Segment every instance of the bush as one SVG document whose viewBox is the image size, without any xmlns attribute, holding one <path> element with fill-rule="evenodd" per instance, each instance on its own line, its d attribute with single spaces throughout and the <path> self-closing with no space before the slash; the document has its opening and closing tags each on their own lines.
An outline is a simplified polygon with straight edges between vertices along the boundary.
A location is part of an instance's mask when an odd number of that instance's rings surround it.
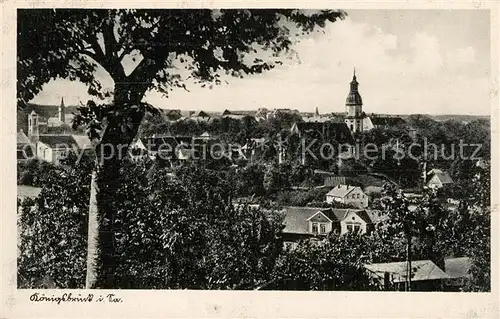
<svg viewBox="0 0 500 319">
<path fill-rule="evenodd" d="M 197 167 L 179 167 L 176 172 L 176 177 L 172 177 L 167 170 L 158 168 L 145 163 L 125 163 L 120 173 L 119 187 L 114 192 L 110 200 L 117 214 L 114 221 L 116 252 L 119 257 L 116 273 L 118 288 L 173 289 L 238 289 L 251 288 L 268 279 L 282 246 L 280 239 L 281 219 L 277 213 L 243 205 L 236 207 L 231 201 L 233 190 L 224 174 Z M 20 202 L 20 252 L 18 260 L 18 282 L 20 288 L 42 288 L 44 278 L 50 277 L 57 288 L 83 288 L 85 283 L 90 168 L 77 165 L 66 165 L 52 172 L 38 199 Z"/>
<path fill-rule="evenodd" d="M 84 165 L 77 165 L 73 168 L 52 170 L 44 176 L 44 185 L 39 196 L 34 199 L 27 198 L 19 204 L 19 217 L 18 221 L 19 235 L 18 274 L 18 288 L 40 288 L 45 278 L 49 278 L 58 288 L 83 288 L 85 283 L 88 211 L 90 188 L 90 171 Z"/>
</svg>

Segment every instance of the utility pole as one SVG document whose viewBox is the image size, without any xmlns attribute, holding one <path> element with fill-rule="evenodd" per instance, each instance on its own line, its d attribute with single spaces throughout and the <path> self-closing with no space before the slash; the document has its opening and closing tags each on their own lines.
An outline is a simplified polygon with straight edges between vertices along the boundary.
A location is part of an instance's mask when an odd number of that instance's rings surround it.
<svg viewBox="0 0 500 319">
<path fill-rule="evenodd" d="M 411 234 L 407 234 L 407 241 L 406 250 L 407 248 L 406 255 L 407 262 L 406 265 L 407 267 L 406 272 L 405 291 L 411 291 L 411 277 L 412 273 L 411 258 Z"/>
<path fill-rule="evenodd" d="M 422 165 L 422 192 L 424 191 L 427 181 L 427 161 L 424 157 Z"/>
</svg>

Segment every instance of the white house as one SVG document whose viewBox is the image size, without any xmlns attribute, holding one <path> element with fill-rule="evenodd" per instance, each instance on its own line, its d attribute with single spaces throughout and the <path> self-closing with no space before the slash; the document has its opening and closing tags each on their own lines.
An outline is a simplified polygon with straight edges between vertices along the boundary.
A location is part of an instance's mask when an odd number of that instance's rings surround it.
<svg viewBox="0 0 500 319">
<path fill-rule="evenodd" d="M 40 135 L 38 141 L 36 145 L 36 153 L 39 158 L 45 161 L 56 164 L 60 163 L 58 162 L 67 155 L 69 151 L 75 148 L 76 144 L 71 135 Z"/>
<path fill-rule="evenodd" d="M 58 164 L 60 160 L 66 157 L 69 151 L 77 151 L 75 152 L 92 150 L 92 146 L 90 140 L 86 136 L 70 135 L 40 135 L 36 145 L 36 154 L 38 158 L 51 163 Z"/>
<path fill-rule="evenodd" d="M 448 173 L 446 172 L 438 171 L 440 172 L 436 172 L 431 175 L 432 176 L 427 183 L 428 188 L 433 188 L 435 189 L 453 185 L 453 181 Z"/>
<path fill-rule="evenodd" d="M 381 212 L 372 210 L 352 209 L 320 208 L 316 207 L 284 207 L 284 220 L 283 239 L 286 246 L 293 248 L 298 241 L 306 239 L 320 239 L 332 232 L 335 234 L 342 235 L 351 232 L 356 232 L 361 234 L 370 233 L 384 217 Z"/>
<path fill-rule="evenodd" d="M 337 203 L 349 204 L 353 205 L 357 207 L 364 208 L 368 207 L 368 197 L 359 186 L 352 186 L 343 184 L 339 184 L 331 190 L 326 194 L 326 202 L 328 203 L 339 202 Z"/>
</svg>

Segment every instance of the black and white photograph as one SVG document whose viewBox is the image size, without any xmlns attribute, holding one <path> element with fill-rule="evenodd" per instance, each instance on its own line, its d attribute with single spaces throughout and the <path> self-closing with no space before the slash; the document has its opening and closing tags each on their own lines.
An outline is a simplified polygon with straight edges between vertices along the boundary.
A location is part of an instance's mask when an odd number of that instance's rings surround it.
<svg viewBox="0 0 500 319">
<path fill-rule="evenodd" d="M 120 296 L 82 293 L 103 290 L 187 290 L 339 292 L 441 292 L 463 294 L 492 292 L 492 213 L 496 208 L 492 187 L 499 181 L 490 172 L 494 162 L 492 136 L 499 133 L 492 116 L 498 81 L 492 50 L 491 10 L 472 7 L 460 10 L 430 9 L 170 8 L 16 8 L 16 43 L 2 43 L 16 48 L 15 106 L 17 151 L 17 225 L 15 290 L 31 290 L 29 302 L 61 304 L 103 298 L 112 303 L 122 303 Z"/>
</svg>

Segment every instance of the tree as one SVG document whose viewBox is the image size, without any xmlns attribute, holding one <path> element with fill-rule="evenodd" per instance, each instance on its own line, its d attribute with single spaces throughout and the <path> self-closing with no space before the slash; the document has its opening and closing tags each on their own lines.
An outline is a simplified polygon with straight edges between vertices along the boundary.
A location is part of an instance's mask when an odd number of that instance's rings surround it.
<svg viewBox="0 0 500 319">
<path fill-rule="evenodd" d="M 121 163 L 118 150 L 126 150 L 136 135 L 145 112 L 158 113 L 154 108 L 142 101 L 146 92 L 154 89 L 166 94 L 174 88 L 186 88 L 183 78 L 190 76 L 199 82 L 221 83 L 221 70 L 235 76 L 262 72 L 272 68 L 279 53 L 289 49 L 295 38 L 289 25 L 295 25 L 304 33 L 310 32 L 317 26 L 323 27 L 326 21 L 333 22 L 345 16 L 345 12 L 335 11 L 305 12 L 289 9 L 269 10 L 99 10 L 47 9 L 43 10 L 18 10 L 18 78 L 18 100 L 20 105 L 34 97 L 40 91 L 43 84 L 56 77 L 78 80 L 88 85 L 89 93 L 100 98 L 110 97 L 113 103 L 100 105 L 91 101 L 80 109 L 80 114 L 75 120 L 75 126 L 83 125 L 87 126 L 89 137 L 95 142 L 97 158 L 91 186 L 89 213 L 88 263 L 87 287 L 111 288 L 115 286 L 116 254 L 114 247 L 114 231 L 115 209 L 112 205 L 113 189 L 119 188 L 117 174 L 120 170 Z M 105 91 L 96 73 L 103 70 L 113 80 L 113 90 Z M 259 50 L 272 53 L 266 60 L 254 55 Z M 185 73 L 177 71 L 184 65 Z M 134 65 L 130 70 L 123 65 Z"/>
<path fill-rule="evenodd" d="M 417 211 L 418 207 L 412 206 L 410 202 L 400 190 L 396 190 L 392 185 L 384 185 L 384 191 L 386 196 L 381 201 L 381 207 L 387 212 L 389 221 L 387 224 L 389 236 L 396 236 L 404 238 L 406 245 L 406 258 L 407 266 L 405 290 L 407 291 L 411 290 L 411 285 L 412 269 L 411 262 L 413 257 L 412 254 L 412 244 L 413 238 L 416 234 L 420 226 L 421 219 L 420 219 Z"/>
<path fill-rule="evenodd" d="M 115 189 L 114 206 L 116 210 L 115 220 L 117 261 L 116 288 L 155 289 L 250 289 L 268 280 L 282 246 L 280 235 L 282 220 L 280 215 L 272 209 L 266 210 L 232 203 L 233 188 L 223 172 L 208 170 L 199 165 L 178 168 L 174 177 L 165 169 L 154 167 L 154 162 L 126 162 L 121 166 L 120 179 L 120 188 Z M 20 204 L 20 253 L 18 261 L 18 280 L 20 288 L 39 288 L 48 281 L 57 288 L 83 288 L 85 284 L 86 239 L 88 202 L 92 166 L 73 163 L 52 171 L 39 197 L 33 200 L 29 199 Z"/>
<path fill-rule="evenodd" d="M 33 158 L 24 163 L 18 163 L 17 168 L 17 185 L 28 185 L 37 187 L 41 187 L 45 182 L 47 177 L 50 172 L 55 169 L 54 165 L 48 162 L 42 161 L 37 158 Z"/>
<path fill-rule="evenodd" d="M 366 237 L 355 234 L 347 234 L 340 236 L 336 235 L 330 236 L 326 239 L 319 242 L 315 242 L 308 240 L 300 242 L 297 247 L 282 254 L 278 260 L 272 275 L 273 282 L 267 284 L 278 290 L 353 290 L 357 291 L 374 289 L 363 266 L 369 260 Z"/>
<path fill-rule="evenodd" d="M 240 196 L 260 196 L 264 195 L 265 191 L 264 186 L 264 174 L 265 166 L 258 164 L 250 164 L 245 167 L 234 172 L 235 190 L 236 194 Z"/>
<path fill-rule="evenodd" d="M 83 288 L 85 284 L 85 275 L 88 199 L 90 188 L 90 173 L 92 169 L 92 163 L 87 161 L 76 162 L 76 156 L 67 159 L 65 165 L 56 167 L 45 173 L 43 185 L 40 195 L 35 199 L 28 198 L 19 203 L 19 249 L 20 253 L 18 259 L 18 288 L 39 288 L 43 285 L 53 285 L 58 288 Z"/>
</svg>

